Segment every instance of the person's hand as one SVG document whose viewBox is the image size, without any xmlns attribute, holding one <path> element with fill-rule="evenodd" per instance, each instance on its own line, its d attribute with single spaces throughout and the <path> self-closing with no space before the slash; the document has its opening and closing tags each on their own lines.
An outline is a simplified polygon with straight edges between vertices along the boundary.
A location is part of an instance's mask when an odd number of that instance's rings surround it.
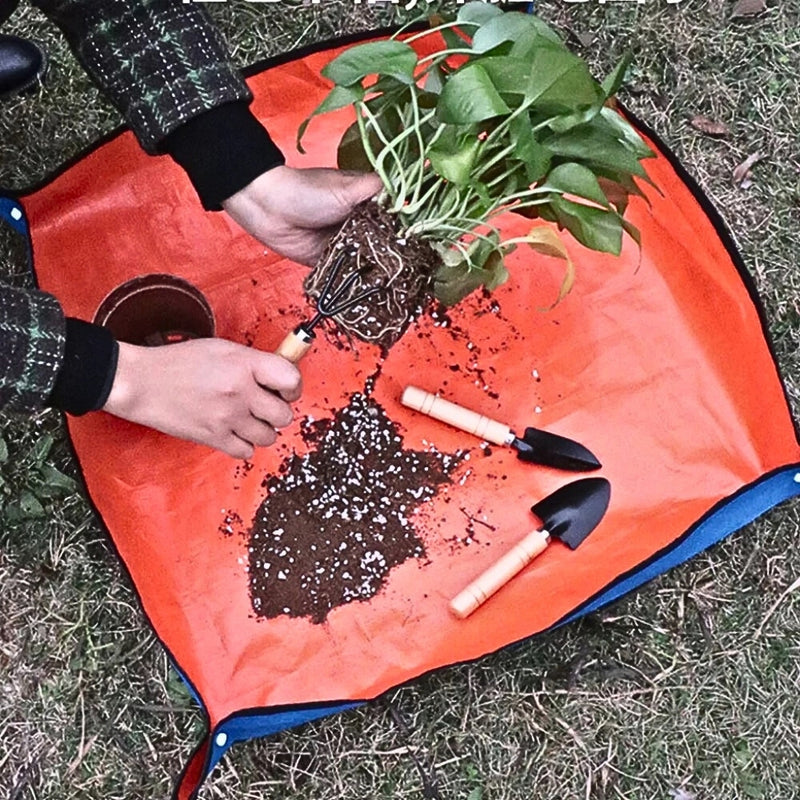
<svg viewBox="0 0 800 800">
<path fill-rule="evenodd" d="M 200 339 L 158 347 L 141 347 L 120 343 L 118 366 L 110 394 L 103 410 L 119 417 L 147 426 L 176 437 L 203 444 L 222 451 L 235 458 L 251 458 L 256 446 L 269 446 L 276 441 L 276 430 L 290 424 L 293 417 L 289 403 L 299 399 L 302 387 L 300 373 L 294 365 L 279 356 L 220 339 Z"/>
<path fill-rule="evenodd" d="M 327 168 L 296 169 L 286 166 L 278 166 L 264 173 L 248 185 L 222 203 L 224 209 L 241 227 L 278 254 L 305 265 L 314 266 L 321 255 L 329 239 L 357 204 L 377 194 L 383 186 L 378 174 L 351 172 Z"/>
</svg>

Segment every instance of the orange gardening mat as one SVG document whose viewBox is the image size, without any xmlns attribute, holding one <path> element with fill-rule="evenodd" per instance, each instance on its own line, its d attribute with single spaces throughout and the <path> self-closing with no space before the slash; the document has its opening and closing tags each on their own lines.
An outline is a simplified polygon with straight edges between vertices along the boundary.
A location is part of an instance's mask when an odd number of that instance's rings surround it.
<svg viewBox="0 0 800 800">
<path fill-rule="evenodd" d="M 519 248 L 510 258 L 511 280 L 490 296 L 474 295 L 442 316 L 426 315 L 414 324 L 384 360 L 371 345 L 344 347 L 321 335 L 301 365 L 305 387 L 293 425 L 273 448 L 260 450 L 248 465 L 101 413 L 67 420 L 87 489 L 138 592 L 144 612 L 205 712 L 209 730 L 180 780 L 176 796 L 188 799 L 230 745 L 348 707 L 435 668 L 479 657 L 597 607 L 696 553 L 797 492 L 798 441 L 755 291 L 718 215 L 669 153 L 649 136 L 659 155 L 644 165 L 663 194 L 648 190 L 653 207 L 634 199 L 628 217 L 642 232 L 642 249 L 628 239 L 619 259 L 567 242 L 578 273 L 573 291 L 550 312 L 562 277 L 562 263 Z M 68 314 L 90 320 L 106 293 L 129 278 L 152 272 L 174 272 L 202 288 L 215 312 L 220 336 L 270 351 L 310 312 L 300 285 L 308 270 L 268 252 L 221 213 L 204 213 L 183 173 L 167 158 L 146 157 L 130 132 L 120 132 L 19 201 L 28 217 L 38 283 L 59 298 Z M 348 407 L 353 421 L 371 415 L 393 434 L 396 458 L 448 472 L 426 495 L 407 488 L 407 509 L 385 508 L 408 537 L 407 553 L 366 592 L 319 615 L 259 614 L 259 604 L 287 602 L 275 571 L 253 595 L 250 582 L 263 535 L 278 528 L 276 519 L 261 520 L 272 487 L 278 486 L 321 446 L 308 430 L 321 430 Z M 482 446 L 479 441 L 400 406 L 399 395 L 409 382 L 507 422 L 517 431 L 533 425 L 576 439 L 596 454 L 612 487 L 610 509 L 594 533 L 574 552 L 557 543 L 465 622 L 448 614 L 448 600 L 535 524 L 529 506 L 577 476 L 520 462 L 510 448 Z M 319 70 L 351 40 L 272 60 L 251 76 L 255 110 L 294 166 L 334 166 L 337 139 L 351 119 L 348 109 L 314 121 L 306 132 L 304 157 L 294 149 L 295 131 L 329 89 Z M 382 558 L 381 521 L 375 512 L 361 563 Z M 502 224 L 510 235 L 526 234 L 531 221 L 509 215 Z M 382 503 L 366 486 L 364 503 Z"/>
</svg>

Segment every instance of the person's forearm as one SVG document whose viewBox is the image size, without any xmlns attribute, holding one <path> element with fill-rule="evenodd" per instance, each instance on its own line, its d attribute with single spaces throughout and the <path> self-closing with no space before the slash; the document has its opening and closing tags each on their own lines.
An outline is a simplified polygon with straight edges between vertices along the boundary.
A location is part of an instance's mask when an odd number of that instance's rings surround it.
<svg viewBox="0 0 800 800">
<path fill-rule="evenodd" d="M 161 151 L 165 138 L 185 123 L 213 108 L 232 102 L 250 102 L 251 95 L 241 76 L 230 61 L 226 47 L 216 27 L 200 6 L 173 0 L 31 0 L 62 30 L 83 66 L 123 115 L 145 149 L 152 153 Z"/>
<path fill-rule="evenodd" d="M 62 362 L 52 389 L 44 404 L 54 407 L 74 415 L 80 415 L 100 409 L 104 406 L 110 393 L 117 370 L 119 345 L 108 330 L 98 325 L 67 317 L 65 326 L 66 332 Z"/>
<path fill-rule="evenodd" d="M 63 362 L 66 333 L 65 319 L 59 303 L 50 294 L 0 285 L 0 408 L 9 410 L 31 412 L 42 408 L 50 395 Z"/>
<path fill-rule="evenodd" d="M 145 150 L 151 153 L 167 153 L 186 170 L 206 210 L 220 210 L 223 202 L 262 174 L 285 161 L 282 154 L 248 108 L 252 94 L 231 61 L 217 28 L 201 8 L 175 0 L 33 0 L 62 30 L 80 61 L 111 101 L 120 109 Z"/>
</svg>

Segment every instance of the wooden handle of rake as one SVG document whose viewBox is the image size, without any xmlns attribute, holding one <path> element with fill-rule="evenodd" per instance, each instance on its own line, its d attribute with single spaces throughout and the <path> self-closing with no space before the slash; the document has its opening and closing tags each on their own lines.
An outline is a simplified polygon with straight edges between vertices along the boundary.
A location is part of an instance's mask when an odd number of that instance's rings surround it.
<svg viewBox="0 0 800 800">
<path fill-rule="evenodd" d="M 472 613 L 547 548 L 551 535 L 545 530 L 534 530 L 487 569 L 455 597 L 450 604 L 451 612 L 459 618 L 464 619 Z"/>
<path fill-rule="evenodd" d="M 311 348 L 314 338 L 314 334 L 307 330 L 302 326 L 298 326 L 286 336 L 279 346 L 275 351 L 276 354 L 281 356 L 294 364 L 298 363 L 306 354 Z"/>
<path fill-rule="evenodd" d="M 509 426 L 465 408 L 414 386 L 409 385 L 405 389 L 401 398 L 402 404 L 438 420 L 490 442 L 500 445 L 509 443 L 513 438 Z"/>
</svg>

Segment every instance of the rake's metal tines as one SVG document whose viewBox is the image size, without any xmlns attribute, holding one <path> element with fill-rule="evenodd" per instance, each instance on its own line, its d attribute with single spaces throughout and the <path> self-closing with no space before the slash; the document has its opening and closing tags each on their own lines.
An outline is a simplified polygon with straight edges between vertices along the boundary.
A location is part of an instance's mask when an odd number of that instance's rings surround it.
<svg viewBox="0 0 800 800">
<path fill-rule="evenodd" d="M 341 298 L 345 297 L 362 275 L 364 270 L 355 271 L 345 279 L 341 285 L 334 292 L 333 287 L 345 258 L 345 252 L 340 252 L 334 261 L 317 300 L 317 314 L 311 325 L 323 317 L 332 317 L 353 306 L 380 290 L 382 286 L 375 286 L 349 299 L 339 302 Z"/>
</svg>

